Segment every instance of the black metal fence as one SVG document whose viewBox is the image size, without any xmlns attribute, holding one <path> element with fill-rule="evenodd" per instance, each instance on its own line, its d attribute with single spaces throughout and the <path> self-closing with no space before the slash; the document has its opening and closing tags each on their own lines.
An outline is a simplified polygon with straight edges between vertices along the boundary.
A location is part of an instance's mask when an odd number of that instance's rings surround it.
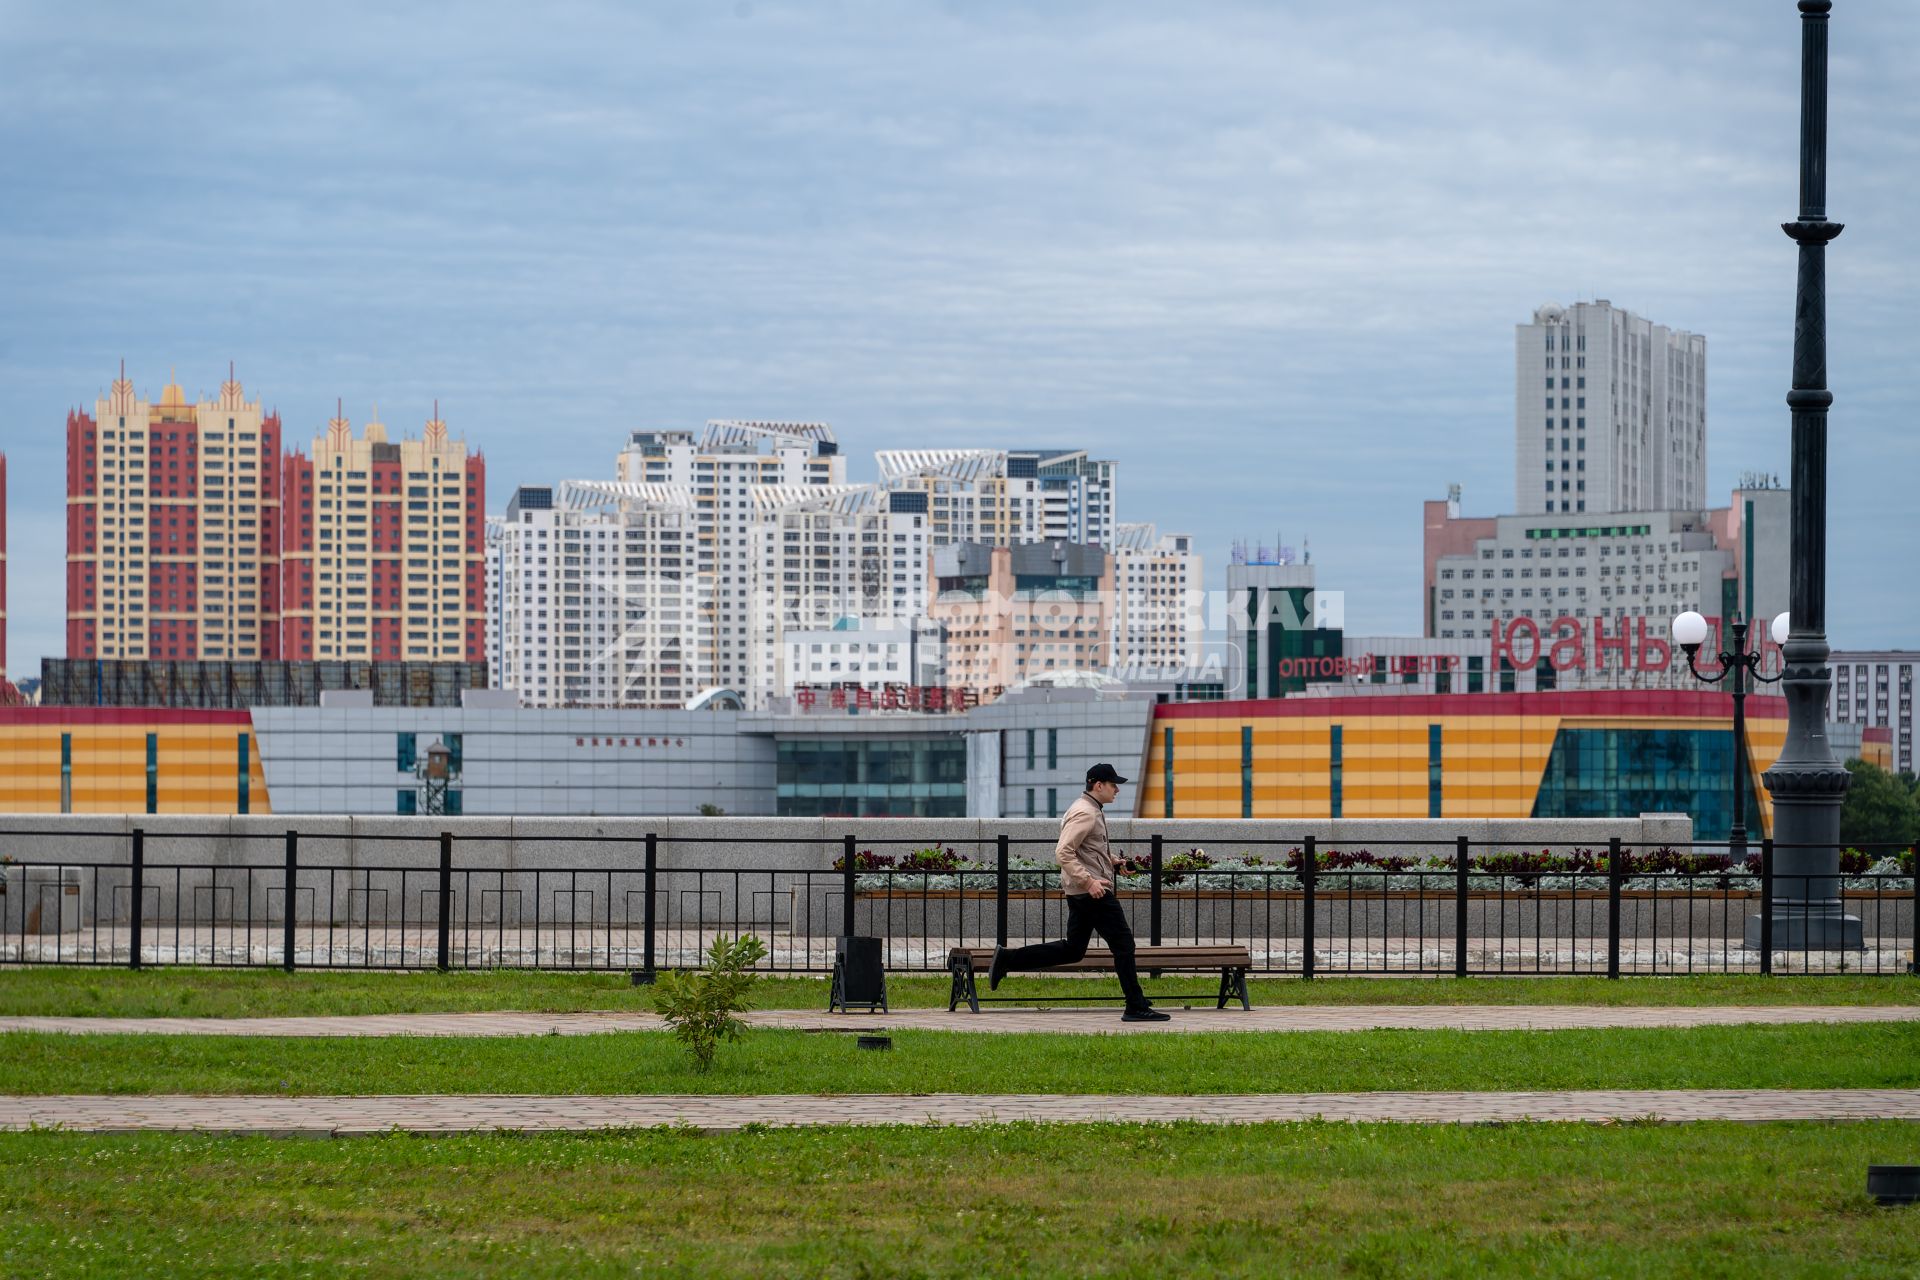
<svg viewBox="0 0 1920 1280">
<path fill-rule="evenodd" d="M 767 942 L 769 971 L 828 972 L 838 935 L 879 936 L 889 970 L 944 972 L 948 948 L 1060 937 L 1066 922 L 1049 840 L 995 839 L 964 855 L 942 849 L 877 856 L 871 848 L 920 842 L 845 836 L 836 851 L 810 843 L 811 868 L 788 841 L 647 836 L 247 835 L 1 831 L 0 963 L 123 966 L 173 965 L 388 969 L 533 968 L 640 972 L 697 965 L 715 936 L 753 932 Z M 1315 839 L 1243 841 L 1244 853 L 1218 861 L 1147 836 L 1128 841 L 1117 892 L 1142 942 L 1247 944 L 1260 973 L 1431 975 L 1914 972 L 1920 896 L 1911 847 L 1850 851 L 1841 876 L 1789 876 L 1776 870 L 1776 846 L 1656 848 L 1613 840 L 1601 847 L 1517 851 L 1467 840 L 1376 842 L 1367 850 L 1333 848 Z M 1776 932 L 1775 911 L 1808 888 L 1860 919 L 1861 946 L 1829 950 L 1786 949 Z M 167 848 L 214 839 L 228 846 L 225 858 L 170 858 Z M 122 856 L 100 859 L 103 839 L 123 847 Z M 63 859 L 60 840 L 88 842 Z"/>
</svg>

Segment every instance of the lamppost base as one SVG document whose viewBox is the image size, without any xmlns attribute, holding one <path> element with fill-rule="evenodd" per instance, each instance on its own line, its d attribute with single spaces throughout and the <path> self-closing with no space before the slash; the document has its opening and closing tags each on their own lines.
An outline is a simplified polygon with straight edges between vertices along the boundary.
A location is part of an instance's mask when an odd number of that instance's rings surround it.
<svg viewBox="0 0 1920 1280">
<path fill-rule="evenodd" d="M 1777 905 L 1772 922 L 1772 950 L 1777 951 L 1865 951 L 1862 921 L 1859 917 L 1836 913 L 1824 914 Z M 1762 916 L 1750 914 L 1745 921 L 1743 949 L 1762 950 Z"/>
</svg>

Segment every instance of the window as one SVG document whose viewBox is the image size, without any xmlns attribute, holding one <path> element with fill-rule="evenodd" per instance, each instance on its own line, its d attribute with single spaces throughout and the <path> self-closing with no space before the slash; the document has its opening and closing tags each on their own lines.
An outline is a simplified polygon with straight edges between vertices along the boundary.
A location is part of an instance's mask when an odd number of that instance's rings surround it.
<svg viewBox="0 0 1920 1280">
<path fill-rule="evenodd" d="M 1442 758 L 1442 726 L 1438 724 L 1429 724 L 1429 797 L 1429 817 L 1438 818 L 1442 816 L 1443 802 Z"/>
<path fill-rule="evenodd" d="M 1058 730 L 1050 727 L 1047 731 L 1047 757 L 1049 770 L 1054 770 L 1058 768 Z"/>
<path fill-rule="evenodd" d="M 1163 728 L 1163 816 L 1169 818 L 1174 817 L 1175 807 L 1174 778 L 1174 730 L 1171 726 Z"/>
<path fill-rule="evenodd" d="M 1343 727 L 1337 724 L 1330 727 L 1329 804 L 1329 817 L 1337 819 L 1342 816 L 1343 750 Z"/>
<path fill-rule="evenodd" d="M 1251 726 L 1241 726 L 1241 818 L 1249 818 L 1253 817 L 1253 731 Z"/>
</svg>

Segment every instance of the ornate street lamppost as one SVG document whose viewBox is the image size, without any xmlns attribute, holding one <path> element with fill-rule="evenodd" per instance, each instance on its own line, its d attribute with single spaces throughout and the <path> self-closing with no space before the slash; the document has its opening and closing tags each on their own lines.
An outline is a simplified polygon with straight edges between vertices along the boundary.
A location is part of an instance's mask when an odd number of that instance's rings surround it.
<svg viewBox="0 0 1920 1280">
<path fill-rule="evenodd" d="M 1844 914 L 1840 892 L 1838 848 L 1840 809 L 1850 776 L 1834 757 L 1826 730 L 1826 708 L 1831 680 L 1825 621 L 1827 414 L 1833 398 L 1826 385 L 1825 247 L 1843 228 L 1826 218 L 1827 47 L 1831 0 L 1797 0 L 1802 20 L 1799 216 L 1782 227 L 1798 246 L 1792 385 L 1787 397 L 1791 418 L 1791 487 L 1790 634 L 1784 645 L 1783 689 L 1788 705 L 1788 734 L 1779 758 L 1763 777 L 1772 797 L 1776 846 L 1772 945 L 1779 950 L 1860 949 L 1864 943 L 1860 919 Z M 1745 939 L 1749 948 L 1760 945 L 1760 918 L 1754 915 L 1746 921 Z"/>
<path fill-rule="evenodd" d="M 1763 654 L 1758 644 L 1749 652 L 1746 642 L 1749 624 L 1737 618 L 1729 625 L 1733 641 L 1731 651 L 1723 650 L 1716 655 L 1720 669 L 1717 675 L 1702 675 L 1696 664 L 1697 653 L 1709 634 L 1709 623 L 1700 613 L 1689 611 L 1677 616 L 1672 625 L 1673 640 L 1686 654 L 1689 672 L 1701 682 L 1716 684 L 1732 677 L 1734 755 L 1732 820 L 1729 835 L 1730 856 L 1735 867 L 1743 866 L 1747 855 L 1748 835 L 1746 824 L 1748 754 L 1746 744 L 1744 704 L 1749 679 L 1768 684 L 1778 683 L 1783 675 L 1765 676 L 1759 670 Z M 1784 613 L 1773 619 L 1770 632 L 1776 644 L 1783 643 L 1789 634 L 1789 615 Z"/>
</svg>

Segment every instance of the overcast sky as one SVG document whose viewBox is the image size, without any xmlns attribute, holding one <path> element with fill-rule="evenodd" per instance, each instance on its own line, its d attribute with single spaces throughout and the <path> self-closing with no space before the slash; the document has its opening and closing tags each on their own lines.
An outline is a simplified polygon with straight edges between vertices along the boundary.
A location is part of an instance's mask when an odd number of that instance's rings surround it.
<svg viewBox="0 0 1920 1280">
<path fill-rule="evenodd" d="M 352 417 L 416 435 L 436 395 L 451 429 L 485 451 L 494 512 L 518 484 L 607 475 L 626 431 L 730 417 L 828 420 L 863 481 L 878 447 L 1084 445 L 1120 460 L 1120 516 L 1197 534 L 1215 582 L 1234 536 L 1310 540 L 1322 587 L 1345 589 L 1350 631 L 1418 634 L 1422 501 L 1462 482 L 1471 515 L 1513 509 L 1513 328 L 1541 304 L 1597 297 L 1709 338 L 1709 500 L 1749 468 L 1786 473 L 1794 248 L 1777 227 L 1796 213 L 1798 18 L 1791 0 L 1142 5 L 828 4 L 321 6 L 0 3 L 0 443 L 10 463 L 10 670 L 24 676 L 63 650 L 63 420 L 104 393 L 120 358 L 150 399 L 175 366 L 189 395 L 214 393 L 229 361 L 300 442 L 319 432 L 341 395 Z M 1907 0 L 1840 0 L 1833 26 L 1830 212 L 1848 228 L 1830 251 L 1833 413 L 1830 631 L 1837 646 L 1920 646 L 1915 270 L 1920 247 L 1920 7 Z"/>
</svg>

